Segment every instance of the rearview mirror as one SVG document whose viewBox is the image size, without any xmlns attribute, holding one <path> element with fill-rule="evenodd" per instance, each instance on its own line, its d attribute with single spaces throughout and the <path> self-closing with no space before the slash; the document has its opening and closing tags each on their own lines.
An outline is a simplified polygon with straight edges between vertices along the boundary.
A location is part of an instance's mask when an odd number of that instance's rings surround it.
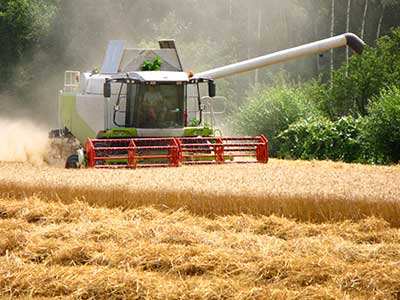
<svg viewBox="0 0 400 300">
<path fill-rule="evenodd" d="M 107 80 L 104 84 L 103 94 L 105 98 L 110 98 L 111 96 L 111 83 L 108 81 Z"/>
<path fill-rule="evenodd" d="M 213 80 L 209 80 L 208 83 L 208 87 L 209 97 L 215 97 L 216 95 L 216 85 L 214 81 Z"/>
</svg>

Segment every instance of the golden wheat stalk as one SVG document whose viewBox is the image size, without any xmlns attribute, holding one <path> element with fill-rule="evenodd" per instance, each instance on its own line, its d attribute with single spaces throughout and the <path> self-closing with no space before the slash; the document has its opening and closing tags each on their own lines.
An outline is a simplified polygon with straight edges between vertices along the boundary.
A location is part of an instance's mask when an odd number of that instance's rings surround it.
<svg viewBox="0 0 400 300">
<path fill-rule="evenodd" d="M 67 203 L 77 198 L 96 206 L 131 208 L 152 205 L 161 207 L 178 208 L 183 207 L 197 214 L 206 215 L 225 215 L 243 213 L 258 215 L 266 215 L 273 214 L 319 222 L 329 220 L 360 219 L 366 216 L 376 216 L 384 219 L 394 226 L 400 226 L 400 167 L 382 167 L 326 162 L 307 162 L 272 160 L 268 165 L 228 165 L 185 167 L 180 168 L 127 170 L 66 170 L 58 168 L 30 166 L 26 164 L 0 163 L 0 193 L 24 196 L 39 194 L 42 198 L 57 199 Z"/>
</svg>

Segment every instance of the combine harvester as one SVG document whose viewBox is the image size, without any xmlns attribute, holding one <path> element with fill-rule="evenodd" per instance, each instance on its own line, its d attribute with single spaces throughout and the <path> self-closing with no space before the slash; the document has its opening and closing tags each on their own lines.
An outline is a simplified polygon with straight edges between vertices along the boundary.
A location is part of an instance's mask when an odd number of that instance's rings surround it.
<svg viewBox="0 0 400 300">
<path fill-rule="evenodd" d="M 68 157 L 66 164 L 67 168 L 91 167 L 96 168 L 124 168 L 178 166 L 185 164 L 195 164 L 268 162 L 268 141 L 263 135 L 254 137 L 222 137 L 220 129 L 214 128 L 217 113 L 212 106 L 225 98 L 216 96 L 216 88 L 214 80 L 249 71 L 347 45 L 358 54 L 362 53 L 365 43 L 354 34 L 349 33 L 337 36 L 199 73 L 195 74 L 184 72 L 173 40 L 159 40 L 160 49 L 126 49 L 124 41 L 110 41 L 100 73 L 94 72 L 81 73 L 76 71 L 66 71 L 65 76 L 64 89 L 59 95 L 60 129 L 51 131 L 50 136 L 54 138 L 74 137 L 81 143 L 81 147 Z"/>
</svg>

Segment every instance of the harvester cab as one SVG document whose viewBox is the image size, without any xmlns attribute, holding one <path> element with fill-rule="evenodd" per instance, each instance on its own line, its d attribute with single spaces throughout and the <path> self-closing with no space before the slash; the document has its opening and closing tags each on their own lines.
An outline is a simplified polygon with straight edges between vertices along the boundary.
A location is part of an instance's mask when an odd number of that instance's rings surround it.
<svg viewBox="0 0 400 300">
<path fill-rule="evenodd" d="M 162 130 L 171 129 L 184 129 L 189 124 L 198 126 L 203 124 L 204 98 L 215 98 L 215 84 L 213 80 L 202 78 L 190 79 L 186 73 L 182 72 L 152 71 L 152 72 L 147 71 L 143 72 L 128 72 L 122 75 L 118 75 L 105 79 L 103 95 L 108 104 L 112 102 L 113 94 L 112 85 L 119 85 L 116 94 L 116 100 L 113 106 L 112 121 L 110 125 L 107 121 L 106 127 L 109 129 L 114 126 L 121 128 L 126 128 L 147 129 L 140 134 L 156 136 L 161 136 L 165 134 Z M 209 89 L 209 96 L 202 96 L 200 92 L 200 85 L 203 83 L 208 83 Z M 196 101 L 191 105 L 191 109 L 189 112 L 190 98 Z M 190 97 L 188 95 L 188 91 L 197 91 Z"/>
<path fill-rule="evenodd" d="M 219 129 L 215 128 L 215 115 L 219 113 L 213 109 L 213 102 L 224 97 L 216 97 L 216 86 L 214 80 L 331 49 L 348 45 L 357 53 L 361 53 L 364 45 L 363 41 L 350 33 L 315 42 L 196 74 L 184 72 L 175 44 L 173 40 L 159 40 L 160 49 L 135 49 L 127 48 L 124 41 L 110 41 L 106 53 L 100 72 L 87 72 L 67 71 L 65 75 L 64 90 L 59 93 L 60 125 L 61 130 L 52 131 L 52 136 L 74 136 L 83 146 L 68 158 L 66 164 L 67 168 L 85 167 L 104 168 L 129 168 L 163 166 L 179 166 L 183 164 L 195 164 L 268 162 L 268 141 L 263 135 L 251 137 L 222 137 Z"/>
</svg>

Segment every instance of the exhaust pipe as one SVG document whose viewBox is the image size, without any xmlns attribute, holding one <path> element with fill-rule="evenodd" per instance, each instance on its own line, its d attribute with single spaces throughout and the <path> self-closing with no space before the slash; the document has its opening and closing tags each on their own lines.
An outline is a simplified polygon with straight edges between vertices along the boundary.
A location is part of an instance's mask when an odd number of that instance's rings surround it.
<svg viewBox="0 0 400 300">
<path fill-rule="evenodd" d="M 203 78 L 218 79 L 234 75 L 264 67 L 288 61 L 294 59 L 326 51 L 335 48 L 346 46 L 350 47 L 355 52 L 361 55 L 365 46 L 365 42 L 356 35 L 352 33 L 346 33 L 341 35 L 329 38 L 292 48 L 276 52 L 263 56 L 258 57 L 240 62 L 198 73 L 193 76 L 195 78 Z"/>
</svg>

